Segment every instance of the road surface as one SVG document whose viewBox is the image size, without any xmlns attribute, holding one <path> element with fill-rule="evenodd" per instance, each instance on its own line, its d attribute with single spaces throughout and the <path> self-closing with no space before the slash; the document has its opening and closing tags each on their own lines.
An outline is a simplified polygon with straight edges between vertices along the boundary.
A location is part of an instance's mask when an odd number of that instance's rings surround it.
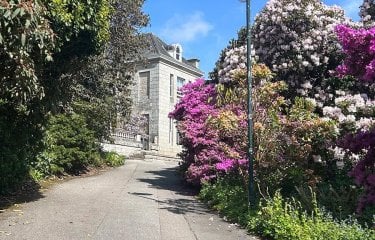
<svg viewBox="0 0 375 240">
<path fill-rule="evenodd" d="M 106 172 L 99 175 L 83 178 L 77 178 L 54 186 L 44 193 L 42 197 L 34 201 L 22 204 L 16 208 L 11 208 L 5 211 L 0 212 L 0 239 L 41 240 L 80 240 L 85 239 L 128 240 L 235 240 L 256 239 L 234 225 L 224 221 L 216 214 L 211 212 L 201 203 L 194 198 L 194 194 L 183 185 L 177 174 L 176 163 L 154 159 L 152 160 L 127 160 L 124 166 Z"/>
</svg>

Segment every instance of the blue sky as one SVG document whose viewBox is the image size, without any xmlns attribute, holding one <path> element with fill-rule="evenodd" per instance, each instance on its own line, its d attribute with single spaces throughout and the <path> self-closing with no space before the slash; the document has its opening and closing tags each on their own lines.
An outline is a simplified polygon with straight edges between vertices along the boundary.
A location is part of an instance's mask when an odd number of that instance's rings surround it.
<svg viewBox="0 0 375 240">
<path fill-rule="evenodd" d="M 150 26 L 143 31 L 155 33 L 157 35 L 168 44 L 177 43 L 181 43 L 183 50 L 183 54 L 185 58 L 196 58 L 200 59 L 200 69 L 204 71 L 206 77 L 208 72 L 212 71 L 222 49 L 226 47 L 230 39 L 235 38 L 240 27 L 245 25 L 246 18 L 245 4 L 237 0 L 146 0 L 143 8 L 144 12 L 150 15 Z M 353 19 L 358 20 L 359 7 L 364 0 L 324 0 L 323 2 L 328 5 L 339 5 L 345 10 L 347 15 Z M 252 17 L 264 7 L 267 1 L 256 0 L 252 0 Z"/>
</svg>

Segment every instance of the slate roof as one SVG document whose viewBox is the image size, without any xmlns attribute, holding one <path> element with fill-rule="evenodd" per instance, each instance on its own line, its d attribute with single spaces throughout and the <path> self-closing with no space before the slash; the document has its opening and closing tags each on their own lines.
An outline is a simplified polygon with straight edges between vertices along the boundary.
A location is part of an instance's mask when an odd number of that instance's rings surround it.
<svg viewBox="0 0 375 240">
<path fill-rule="evenodd" d="M 149 46 L 145 56 L 149 57 L 154 56 L 163 57 L 173 62 L 178 63 L 198 72 L 203 73 L 200 69 L 195 67 L 192 63 L 188 62 L 188 60 L 184 58 L 182 58 L 182 62 L 179 61 L 169 55 L 168 50 L 172 49 L 172 46 L 167 44 L 158 37 L 155 35 L 151 33 L 146 33 L 147 41 L 149 42 Z"/>
</svg>

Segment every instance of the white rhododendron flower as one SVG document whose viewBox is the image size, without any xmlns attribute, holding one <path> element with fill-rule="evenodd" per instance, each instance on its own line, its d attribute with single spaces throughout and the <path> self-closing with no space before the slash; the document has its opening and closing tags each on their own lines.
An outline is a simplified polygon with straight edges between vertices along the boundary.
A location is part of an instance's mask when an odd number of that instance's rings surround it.
<svg viewBox="0 0 375 240">
<path fill-rule="evenodd" d="M 363 3 L 360 8 L 360 15 L 362 19 L 363 22 L 367 25 L 373 25 L 375 22 L 375 1 L 373 0 L 364 0 Z"/>
<path fill-rule="evenodd" d="M 335 148 L 331 148 L 328 150 L 331 150 L 333 152 L 334 156 L 335 159 L 342 160 L 344 159 L 345 155 L 346 154 L 345 149 L 341 148 L 336 146 Z"/>
<path fill-rule="evenodd" d="M 285 81 L 296 90 L 307 87 L 300 86 L 310 80 L 312 88 L 320 84 L 320 80 L 328 76 L 329 67 L 340 64 L 338 58 L 341 48 L 336 39 L 334 28 L 337 24 L 350 23 L 349 19 L 346 18 L 342 9 L 336 6 L 328 6 L 317 0 L 270 0 L 262 11 L 256 17 L 253 30 L 253 38 L 254 48 L 259 58 L 259 62 L 268 65 L 277 75 L 281 79 Z M 299 93 L 306 93 L 300 89 Z"/>
<path fill-rule="evenodd" d="M 241 47 L 236 47 L 229 50 L 225 53 L 225 57 L 223 62 L 220 67 L 218 72 L 219 82 L 223 83 L 232 81 L 233 77 L 233 75 L 236 71 L 238 69 L 246 69 L 247 67 L 247 56 L 246 58 L 247 51 L 247 47 L 245 46 L 239 46 Z M 256 61 L 257 57 L 255 55 L 255 51 L 252 51 L 252 56 Z"/>
<path fill-rule="evenodd" d="M 361 23 L 354 23 L 345 17 L 342 9 L 336 6 L 327 6 L 318 0 L 270 0 L 264 8 L 256 17 L 253 30 L 253 44 L 251 54 L 255 62 L 264 63 L 276 74 L 275 80 L 285 80 L 291 93 L 289 96 L 292 103 L 294 96 L 302 96 L 316 107 L 318 113 L 322 115 L 322 120 L 335 122 L 335 131 L 338 135 L 347 133 L 348 129 L 354 132 L 368 130 L 375 126 L 375 103 L 374 94 L 362 88 L 349 88 L 339 84 L 340 80 L 343 84 L 349 79 L 332 79 L 336 68 L 341 62 L 342 51 L 334 30 L 338 24 L 344 24 L 360 28 Z M 246 69 L 246 46 L 238 46 L 227 50 L 224 55 L 224 61 L 219 65 L 218 76 L 219 82 L 231 82 L 237 69 Z M 363 7 L 368 15 L 375 14 L 374 0 L 365 0 Z M 334 156 L 341 161 L 341 156 L 337 151 Z M 337 83 L 330 86 L 330 80 Z M 319 162 L 318 154 L 314 159 Z"/>
</svg>

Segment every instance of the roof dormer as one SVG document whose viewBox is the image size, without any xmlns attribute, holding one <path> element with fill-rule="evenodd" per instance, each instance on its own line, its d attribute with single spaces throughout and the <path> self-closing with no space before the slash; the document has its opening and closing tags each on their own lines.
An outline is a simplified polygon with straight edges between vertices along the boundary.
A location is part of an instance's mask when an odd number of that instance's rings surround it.
<svg viewBox="0 0 375 240">
<path fill-rule="evenodd" d="M 171 44 L 173 45 L 169 46 L 167 50 L 170 56 L 174 58 L 178 61 L 182 62 L 182 56 L 183 50 L 180 44 Z"/>
</svg>

